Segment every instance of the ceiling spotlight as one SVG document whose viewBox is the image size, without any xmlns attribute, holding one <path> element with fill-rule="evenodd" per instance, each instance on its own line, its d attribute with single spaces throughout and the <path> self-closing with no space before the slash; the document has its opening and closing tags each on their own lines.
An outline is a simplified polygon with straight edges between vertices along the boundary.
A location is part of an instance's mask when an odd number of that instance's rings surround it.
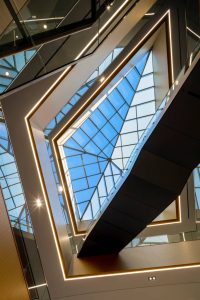
<svg viewBox="0 0 200 300">
<path fill-rule="evenodd" d="M 36 19 L 36 15 L 34 15 L 33 14 L 32 19 Z"/>
<path fill-rule="evenodd" d="M 6 71 L 5 74 L 7 76 L 9 76 L 10 75 L 8 71 Z"/>
<path fill-rule="evenodd" d="M 44 29 L 47 29 L 47 25 L 45 23 L 43 26 Z"/>
<path fill-rule="evenodd" d="M 153 12 L 151 13 L 146 13 L 145 16 L 154 16 L 156 14 Z"/>
<path fill-rule="evenodd" d="M 105 77 L 103 75 L 100 79 L 101 84 L 105 79 Z"/>
<path fill-rule="evenodd" d="M 112 5 L 107 5 L 106 9 L 107 7 L 107 10 L 110 10 L 111 6 Z"/>
<path fill-rule="evenodd" d="M 179 81 L 177 79 L 175 82 L 175 85 L 178 85 L 179 83 Z"/>
<path fill-rule="evenodd" d="M 16 39 L 20 38 L 18 37 L 20 36 L 16 35 Z"/>
<path fill-rule="evenodd" d="M 41 207 L 42 206 L 42 202 L 41 199 L 37 198 L 36 201 L 36 203 L 37 207 Z"/>
</svg>

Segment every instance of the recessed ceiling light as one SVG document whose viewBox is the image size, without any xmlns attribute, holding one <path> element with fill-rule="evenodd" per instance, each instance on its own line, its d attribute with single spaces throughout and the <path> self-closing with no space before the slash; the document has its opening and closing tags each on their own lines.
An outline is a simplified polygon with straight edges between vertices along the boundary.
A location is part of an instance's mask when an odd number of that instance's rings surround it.
<svg viewBox="0 0 200 300">
<path fill-rule="evenodd" d="M 44 29 L 47 29 L 47 25 L 45 23 L 43 26 Z"/>
<path fill-rule="evenodd" d="M 156 14 L 153 12 L 151 13 L 146 13 L 145 16 L 152 16 Z"/>
<path fill-rule="evenodd" d="M 105 79 L 105 77 L 103 75 L 100 79 L 101 84 Z"/>
<path fill-rule="evenodd" d="M 42 202 L 41 199 L 37 198 L 36 201 L 36 203 L 37 207 L 41 207 L 42 206 Z"/>
<path fill-rule="evenodd" d="M 177 79 L 175 82 L 175 85 L 178 85 L 179 83 L 179 81 Z"/>
<path fill-rule="evenodd" d="M 18 37 L 20 36 L 16 35 L 16 39 L 20 38 Z"/>
<path fill-rule="evenodd" d="M 110 10 L 111 6 L 109 5 L 107 5 L 107 10 Z"/>
<path fill-rule="evenodd" d="M 156 276 L 151 276 L 147 278 L 149 279 L 147 280 L 151 281 L 155 281 L 156 280 Z"/>
<path fill-rule="evenodd" d="M 9 76 L 10 75 L 8 71 L 6 71 L 5 74 L 7 76 Z"/>
</svg>

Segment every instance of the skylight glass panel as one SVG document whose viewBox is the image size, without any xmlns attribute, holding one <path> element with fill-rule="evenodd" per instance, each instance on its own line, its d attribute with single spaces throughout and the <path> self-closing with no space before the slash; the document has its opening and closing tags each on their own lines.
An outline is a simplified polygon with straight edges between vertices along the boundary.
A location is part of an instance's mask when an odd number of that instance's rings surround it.
<svg viewBox="0 0 200 300">
<path fill-rule="evenodd" d="M 143 72 L 143 75 L 145 75 L 153 72 L 153 68 L 152 55 L 152 51 L 151 51 L 148 62 L 147 63 Z"/>
<path fill-rule="evenodd" d="M 137 117 L 141 117 L 149 115 L 152 115 L 155 111 L 155 101 L 153 100 L 154 101 L 143 104 L 137 106 Z"/>
<path fill-rule="evenodd" d="M 153 86 L 154 85 L 153 74 L 148 74 L 150 75 L 143 76 L 140 81 L 138 86 L 137 90 L 141 90 L 146 89 Z"/>
<path fill-rule="evenodd" d="M 151 101 L 155 99 L 154 90 L 154 88 L 149 88 L 147 89 L 138 91 L 135 96 L 134 101 L 134 105 L 140 104 Z"/>
</svg>

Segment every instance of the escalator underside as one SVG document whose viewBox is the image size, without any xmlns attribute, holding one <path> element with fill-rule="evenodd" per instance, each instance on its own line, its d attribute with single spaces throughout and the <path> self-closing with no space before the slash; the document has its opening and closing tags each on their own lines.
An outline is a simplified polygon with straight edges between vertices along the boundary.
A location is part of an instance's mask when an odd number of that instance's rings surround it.
<svg viewBox="0 0 200 300">
<path fill-rule="evenodd" d="M 200 64 L 199 59 L 195 66 L 173 99 L 166 108 L 160 120 L 155 127 L 144 144 L 130 173 L 106 209 L 92 227 L 87 235 L 79 252 L 78 257 L 106 254 L 117 254 L 166 208 L 170 205 L 173 201 L 181 192 L 191 173 L 200 161 L 200 141 L 199 122 L 200 100 L 200 89 L 198 80 L 200 77 Z"/>
</svg>

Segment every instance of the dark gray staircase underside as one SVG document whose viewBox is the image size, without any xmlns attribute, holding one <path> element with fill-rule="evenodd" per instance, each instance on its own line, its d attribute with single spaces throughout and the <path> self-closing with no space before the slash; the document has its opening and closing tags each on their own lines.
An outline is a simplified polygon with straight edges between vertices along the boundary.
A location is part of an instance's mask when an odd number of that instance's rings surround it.
<svg viewBox="0 0 200 300">
<path fill-rule="evenodd" d="M 129 175 L 106 209 L 90 230 L 77 256 L 81 257 L 92 255 L 109 254 L 116 254 L 121 250 L 164 210 L 181 192 L 191 173 L 200 161 L 200 131 L 199 127 L 200 117 L 200 63 L 199 59 L 195 66 L 183 84 L 174 98 L 170 100 L 160 120 L 155 127 L 143 146 Z"/>
</svg>

